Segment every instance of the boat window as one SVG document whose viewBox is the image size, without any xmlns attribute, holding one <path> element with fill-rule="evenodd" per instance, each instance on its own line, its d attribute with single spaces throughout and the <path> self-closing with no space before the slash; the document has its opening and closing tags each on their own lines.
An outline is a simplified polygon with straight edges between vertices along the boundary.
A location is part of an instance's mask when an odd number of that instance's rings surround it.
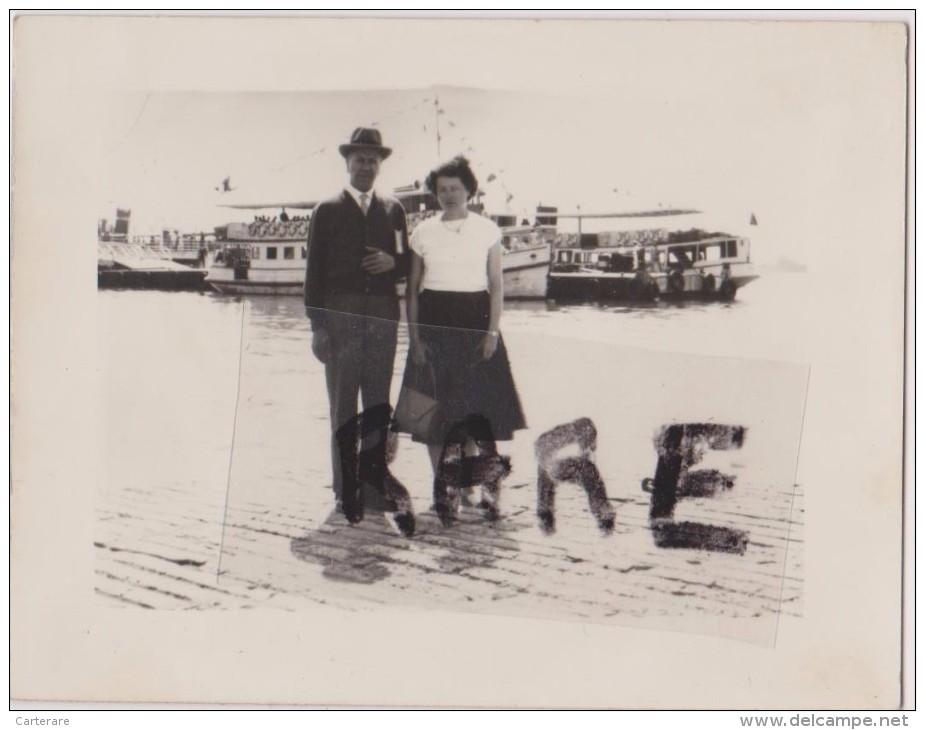
<svg viewBox="0 0 925 730">
<path fill-rule="evenodd" d="M 260 258 L 260 248 L 257 246 L 253 246 L 251 249 L 251 259 L 255 260 L 259 260 Z"/>
<path fill-rule="evenodd" d="M 736 257 L 738 254 L 738 248 L 736 240 L 731 240 L 727 242 L 726 249 L 726 255 L 729 257 Z"/>
<path fill-rule="evenodd" d="M 624 254 L 613 253 L 610 258 L 608 270 L 615 272 L 632 272 L 634 269 L 634 258 L 632 253 Z"/>
<path fill-rule="evenodd" d="M 692 266 L 691 254 L 693 253 L 693 247 L 677 247 L 668 250 L 668 260 L 669 264 L 678 264 L 685 268 Z"/>
<path fill-rule="evenodd" d="M 266 249 L 267 256 L 265 257 L 269 260 L 277 260 L 277 247 L 271 246 Z"/>
<path fill-rule="evenodd" d="M 307 255 L 307 251 L 306 247 L 302 247 L 301 250 L 301 257 L 302 259 L 306 259 Z"/>
<path fill-rule="evenodd" d="M 284 259 L 290 260 L 294 258 L 294 247 L 289 246 L 284 248 Z"/>
<path fill-rule="evenodd" d="M 703 250 L 706 262 L 714 262 L 722 259 L 723 255 L 724 244 L 713 244 L 715 245 L 704 246 Z"/>
</svg>

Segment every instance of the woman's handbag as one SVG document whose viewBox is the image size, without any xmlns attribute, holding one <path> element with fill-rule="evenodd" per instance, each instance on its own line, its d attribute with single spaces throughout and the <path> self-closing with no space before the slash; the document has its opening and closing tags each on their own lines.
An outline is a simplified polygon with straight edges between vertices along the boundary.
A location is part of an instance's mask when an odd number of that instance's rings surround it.
<svg viewBox="0 0 925 730">
<path fill-rule="evenodd" d="M 438 412 L 439 404 L 435 397 L 435 374 L 430 364 L 415 366 L 418 370 L 413 381 L 414 385 L 403 385 L 395 412 L 395 419 L 400 431 L 424 438 L 428 436 Z"/>
</svg>

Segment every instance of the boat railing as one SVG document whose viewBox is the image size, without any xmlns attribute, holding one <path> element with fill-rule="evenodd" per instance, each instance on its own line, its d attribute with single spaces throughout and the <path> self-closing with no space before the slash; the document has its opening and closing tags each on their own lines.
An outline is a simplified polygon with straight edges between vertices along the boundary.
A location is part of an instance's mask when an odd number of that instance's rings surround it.
<svg viewBox="0 0 925 730">
<path fill-rule="evenodd" d="M 247 224 L 246 232 L 247 236 L 256 239 L 307 239 L 309 227 L 309 221 L 304 219 L 293 221 L 255 221 Z"/>
<path fill-rule="evenodd" d="M 176 255 L 177 251 L 172 249 L 166 249 L 160 246 L 143 245 L 139 251 L 146 257 L 168 260 Z"/>
<path fill-rule="evenodd" d="M 201 247 L 205 245 L 205 242 L 198 242 L 194 240 L 187 240 L 176 243 L 173 250 L 177 252 L 190 253 L 197 253 Z"/>
</svg>

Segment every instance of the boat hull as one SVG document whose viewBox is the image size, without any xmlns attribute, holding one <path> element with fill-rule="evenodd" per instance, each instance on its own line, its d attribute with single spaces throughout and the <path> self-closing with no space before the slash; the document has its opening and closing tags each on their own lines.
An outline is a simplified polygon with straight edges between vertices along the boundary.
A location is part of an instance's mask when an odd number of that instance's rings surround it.
<svg viewBox="0 0 925 730">
<path fill-rule="evenodd" d="M 583 274 L 558 274 L 548 276 L 546 297 L 555 300 L 575 300 L 586 301 L 609 300 L 630 300 L 634 301 L 651 300 L 659 296 L 652 287 L 646 290 L 634 276 Z"/>
<path fill-rule="evenodd" d="M 651 302 L 656 300 L 665 301 L 699 300 L 704 301 L 728 301 L 734 299 L 738 290 L 758 277 L 749 264 L 733 264 L 731 272 L 725 277 L 719 268 L 715 272 L 699 268 L 669 274 L 664 272 L 650 274 L 647 282 L 633 273 L 576 272 L 564 273 L 550 273 L 547 280 L 547 298 L 553 300 Z"/>
<path fill-rule="evenodd" d="M 297 283 L 240 280 L 218 281 L 212 280 L 207 282 L 213 289 L 222 294 L 245 295 L 271 295 L 300 296 L 303 292 L 303 285 L 301 281 Z"/>
<path fill-rule="evenodd" d="M 206 283 L 221 294 L 288 295 L 302 295 L 305 273 L 305 263 L 295 259 L 292 263 L 280 262 L 272 266 L 247 265 L 237 267 L 214 263 L 209 267 Z"/>
<path fill-rule="evenodd" d="M 201 270 L 178 271 L 166 270 L 111 269 L 103 268 L 98 268 L 98 289 L 140 289 L 170 291 L 199 291 L 203 289 L 206 272 Z"/>
<path fill-rule="evenodd" d="M 550 249 L 548 246 L 531 249 L 527 249 L 505 253 L 502 260 L 504 293 L 505 299 L 543 299 L 546 295 L 546 279 L 548 271 L 550 258 Z"/>
</svg>

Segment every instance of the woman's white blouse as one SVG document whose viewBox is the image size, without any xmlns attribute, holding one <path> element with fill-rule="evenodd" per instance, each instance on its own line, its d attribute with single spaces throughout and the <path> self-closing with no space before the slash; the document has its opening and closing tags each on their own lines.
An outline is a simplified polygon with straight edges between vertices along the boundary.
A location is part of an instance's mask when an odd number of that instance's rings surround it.
<svg viewBox="0 0 925 730">
<path fill-rule="evenodd" d="M 494 222 L 470 211 L 457 232 L 460 221 L 442 221 L 439 216 L 425 220 L 414 229 L 410 239 L 410 248 L 424 260 L 424 272 L 421 288 L 438 291 L 476 292 L 488 290 L 488 253 L 492 246 L 501 240 L 501 231 Z"/>
</svg>

